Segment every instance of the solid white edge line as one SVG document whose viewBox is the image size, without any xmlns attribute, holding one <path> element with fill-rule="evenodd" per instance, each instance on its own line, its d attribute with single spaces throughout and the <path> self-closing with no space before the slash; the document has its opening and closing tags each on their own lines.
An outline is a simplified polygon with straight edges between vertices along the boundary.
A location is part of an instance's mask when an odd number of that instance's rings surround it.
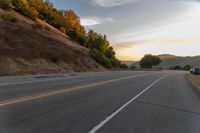
<svg viewBox="0 0 200 133">
<path fill-rule="evenodd" d="M 132 102 L 135 100 L 141 95 L 149 89 L 154 85 L 164 78 L 168 76 L 169 75 L 165 75 L 163 76 L 157 80 L 147 87 L 142 91 L 126 103 L 122 106 L 109 116 L 107 117 L 106 118 L 106 119 L 101 122 L 90 131 L 88 132 L 91 133 L 96 133 L 96 131 L 97 131 L 102 127 L 108 122 L 121 111 L 125 108 Z"/>
</svg>

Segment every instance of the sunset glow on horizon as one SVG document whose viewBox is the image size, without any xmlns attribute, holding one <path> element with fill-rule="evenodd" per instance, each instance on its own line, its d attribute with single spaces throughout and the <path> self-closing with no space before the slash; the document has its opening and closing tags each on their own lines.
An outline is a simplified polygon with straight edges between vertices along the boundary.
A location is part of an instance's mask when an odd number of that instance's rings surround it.
<svg viewBox="0 0 200 133">
<path fill-rule="evenodd" d="M 117 58 L 121 60 L 132 60 L 136 61 L 140 59 L 143 55 L 149 53 L 157 55 L 162 54 L 171 54 L 179 56 L 191 56 L 200 55 L 200 2 L 197 0 L 129 0 L 79 0 L 75 1 L 67 0 L 60 1 L 52 0 L 56 7 L 60 9 L 73 9 L 80 15 L 81 19 L 81 23 L 85 26 L 86 30 L 92 29 L 102 34 L 106 34 L 110 43 L 115 49 Z"/>
</svg>

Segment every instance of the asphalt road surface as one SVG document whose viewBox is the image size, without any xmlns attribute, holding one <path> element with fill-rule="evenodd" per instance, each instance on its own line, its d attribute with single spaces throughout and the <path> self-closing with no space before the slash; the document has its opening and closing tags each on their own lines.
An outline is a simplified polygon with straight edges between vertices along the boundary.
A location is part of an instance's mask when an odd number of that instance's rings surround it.
<svg viewBox="0 0 200 133">
<path fill-rule="evenodd" d="M 188 83 L 184 76 L 188 72 L 176 71 L 165 71 L 149 72 L 123 71 L 110 71 L 112 72 L 81 73 L 54 75 L 26 76 L 4 77 L 0 77 L 0 133 L 200 133 L 200 97 L 193 91 L 193 87 Z"/>
</svg>

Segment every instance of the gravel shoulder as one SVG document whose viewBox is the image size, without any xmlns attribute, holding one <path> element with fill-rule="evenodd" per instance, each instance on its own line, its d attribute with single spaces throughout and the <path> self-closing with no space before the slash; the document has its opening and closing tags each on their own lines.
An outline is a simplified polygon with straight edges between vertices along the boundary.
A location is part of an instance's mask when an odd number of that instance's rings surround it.
<svg viewBox="0 0 200 133">
<path fill-rule="evenodd" d="M 194 87 L 197 92 L 198 92 L 198 93 L 200 97 L 200 75 L 196 75 L 188 74 L 186 76 L 187 80 L 189 80 L 189 81 Z"/>
</svg>

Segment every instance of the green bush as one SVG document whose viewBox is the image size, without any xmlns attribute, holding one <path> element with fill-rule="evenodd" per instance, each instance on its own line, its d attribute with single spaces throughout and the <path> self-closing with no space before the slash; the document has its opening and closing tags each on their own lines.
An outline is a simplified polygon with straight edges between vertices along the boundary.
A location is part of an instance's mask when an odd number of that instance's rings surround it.
<svg viewBox="0 0 200 133">
<path fill-rule="evenodd" d="M 191 65 L 185 65 L 184 67 L 183 65 L 183 70 L 189 71 L 191 69 Z"/>
<path fill-rule="evenodd" d="M 39 29 L 41 29 L 43 26 L 40 24 L 36 22 L 37 23 L 33 23 L 32 26 L 32 28 L 36 30 Z"/>
<path fill-rule="evenodd" d="M 183 68 L 179 65 L 177 65 L 173 67 L 175 68 L 173 69 L 177 70 L 181 70 Z"/>
<path fill-rule="evenodd" d="M 123 63 L 121 65 L 120 63 L 120 68 L 127 69 L 128 69 L 128 65 L 127 65 Z"/>
<path fill-rule="evenodd" d="M 11 10 L 13 8 L 9 5 L 11 5 L 11 2 L 6 0 L 0 0 L 0 8 L 4 9 L 5 10 Z"/>
<path fill-rule="evenodd" d="M 16 17 L 10 14 L 0 14 L 0 18 L 1 18 L 7 21 L 15 23 L 16 21 L 17 23 L 17 21 Z"/>
<path fill-rule="evenodd" d="M 152 54 L 148 54 L 144 55 L 144 57 L 140 60 L 140 64 L 141 68 L 151 69 L 151 68 L 156 66 L 160 64 L 162 62 L 159 56 L 151 55 Z"/>
<path fill-rule="evenodd" d="M 112 66 L 116 68 L 120 67 L 121 63 L 119 60 L 114 57 L 111 59 L 110 59 Z"/>
<path fill-rule="evenodd" d="M 92 49 L 91 52 L 91 56 L 99 63 L 106 68 L 111 68 L 112 66 L 110 61 L 104 54 L 100 52 L 96 49 Z"/>
<path fill-rule="evenodd" d="M 57 63 L 60 59 L 60 55 L 58 53 L 54 53 L 51 57 L 51 60 L 55 63 Z"/>
</svg>

